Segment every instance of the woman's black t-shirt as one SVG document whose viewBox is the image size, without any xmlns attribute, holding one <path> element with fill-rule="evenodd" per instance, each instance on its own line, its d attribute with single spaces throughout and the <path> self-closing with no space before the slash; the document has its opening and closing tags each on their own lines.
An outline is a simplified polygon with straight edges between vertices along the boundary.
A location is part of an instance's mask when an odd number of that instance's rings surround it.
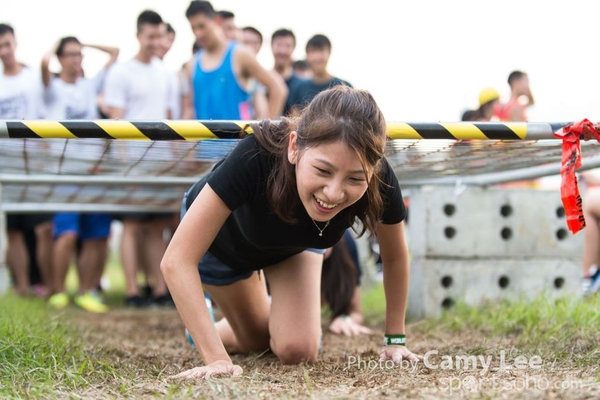
<svg viewBox="0 0 600 400">
<path fill-rule="evenodd" d="M 278 218 L 266 197 L 267 184 L 271 170 L 274 166 L 274 160 L 259 144 L 253 134 L 245 138 L 205 176 L 189 190 L 186 207 L 189 207 L 207 182 L 232 212 L 210 246 L 209 251 L 222 262 L 235 270 L 244 271 L 258 270 L 282 261 L 309 248 L 325 249 L 337 243 L 349 226 L 348 209 L 344 209 L 333 218 L 327 228 L 323 230 L 323 235 L 319 237 L 319 231 L 303 207 L 296 211 L 297 223 L 291 224 L 282 221 Z M 382 223 L 393 224 L 401 222 L 406 217 L 406 210 L 397 179 L 386 159 L 379 175 L 384 184 L 380 185 L 385 205 Z"/>
</svg>

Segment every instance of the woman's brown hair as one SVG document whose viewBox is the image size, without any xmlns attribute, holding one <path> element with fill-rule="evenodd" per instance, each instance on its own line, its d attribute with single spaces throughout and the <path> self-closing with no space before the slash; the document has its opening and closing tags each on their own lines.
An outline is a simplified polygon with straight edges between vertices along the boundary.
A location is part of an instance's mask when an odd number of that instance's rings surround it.
<svg viewBox="0 0 600 400">
<path fill-rule="evenodd" d="M 291 223 L 297 222 L 294 212 L 301 204 L 296 185 L 295 166 L 289 162 L 287 155 L 290 132 L 296 131 L 300 158 L 304 149 L 341 140 L 356 152 L 365 171 L 373 171 L 373 177 L 369 180 L 367 190 L 361 199 L 348 208 L 350 226 L 358 218 L 362 223 L 361 236 L 367 229 L 374 234 L 376 225 L 381 218 L 384 206 L 380 193 L 380 181 L 378 174 L 384 154 L 387 136 L 385 120 L 370 92 L 340 85 L 319 93 L 306 108 L 302 110 L 298 116 L 282 119 L 279 124 L 272 124 L 267 120 L 250 125 L 258 141 L 265 150 L 272 155 L 274 163 L 279 167 L 273 168 L 269 179 L 267 197 L 276 214 L 284 221 Z"/>
<path fill-rule="evenodd" d="M 332 247 L 330 256 L 323 261 L 323 266 L 321 280 L 321 298 L 330 307 L 332 320 L 341 315 L 350 313 L 350 307 L 354 293 L 358 284 L 358 268 L 350 253 L 345 236 L 340 241 Z"/>
</svg>

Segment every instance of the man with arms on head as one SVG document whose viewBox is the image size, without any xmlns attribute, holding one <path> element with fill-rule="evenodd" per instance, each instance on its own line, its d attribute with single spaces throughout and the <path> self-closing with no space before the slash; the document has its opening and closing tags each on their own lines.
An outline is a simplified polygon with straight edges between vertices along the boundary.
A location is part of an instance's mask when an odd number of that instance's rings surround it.
<svg viewBox="0 0 600 400">
<path fill-rule="evenodd" d="M 253 78 L 266 87 L 269 94 L 268 117 L 274 119 L 281 116 L 287 90 L 284 85 L 260 65 L 250 50 L 227 39 L 220 25 L 220 18 L 208 1 L 193 0 L 185 13 L 201 50 L 194 55 L 194 59 L 187 66 L 187 75 L 190 80 L 192 89 L 183 106 L 183 118 L 234 120 L 251 119 L 248 87 L 250 79 Z"/>
<path fill-rule="evenodd" d="M 502 121 L 527 121 L 526 109 L 534 104 L 534 99 L 530 89 L 528 76 L 526 73 L 517 70 L 510 73 L 508 79 L 508 83 L 511 89 L 511 95 L 510 99 L 500 110 L 497 116 Z M 526 99 L 525 103 L 521 103 L 523 97 Z"/>
<path fill-rule="evenodd" d="M 338 85 L 344 85 L 352 87 L 350 83 L 333 76 L 328 72 L 327 67 L 332 48 L 330 40 L 324 35 L 318 34 L 312 37 L 307 43 L 306 48 L 306 60 L 312 71 L 312 79 L 305 81 L 300 84 L 290 93 L 290 97 L 288 101 L 292 107 L 302 107 L 309 103 L 319 92 Z"/>
<path fill-rule="evenodd" d="M 61 39 L 56 46 L 43 57 L 41 64 L 41 73 L 44 86 L 44 100 L 47 110 L 47 117 L 51 120 L 94 120 L 99 118 L 98 107 L 98 96 L 102 88 L 107 70 L 115 63 L 120 49 L 113 47 L 83 44 L 75 37 L 69 36 Z M 74 300 L 78 306 L 88 311 L 101 313 L 109 310 L 95 291 L 100 282 L 106 262 L 108 237 L 112 218 L 110 214 L 93 213 L 58 212 L 54 218 L 54 249 L 52 275 L 52 295 L 49 299 L 49 304 L 56 308 L 66 307 L 69 302 L 69 296 L 66 291 L 65 282 L 70 265 L 75 255 L 79 279 L 79 291 Z M 97 160 L 108 145 L 104 139 L 53 140 L 52 147 L 57 150 L 57 154 Z M 93 48 L 107 53 L 109 57 L 104 67 L 93 78 L 83 77 L 82 64 L 84 47 Z M 50 61 L 55 56 L 61 67 L 60 73 L 55 74 L 49 69 Z M 79 242 L 81 243 L 80 250 L 76 251 Z"/>
</svg>

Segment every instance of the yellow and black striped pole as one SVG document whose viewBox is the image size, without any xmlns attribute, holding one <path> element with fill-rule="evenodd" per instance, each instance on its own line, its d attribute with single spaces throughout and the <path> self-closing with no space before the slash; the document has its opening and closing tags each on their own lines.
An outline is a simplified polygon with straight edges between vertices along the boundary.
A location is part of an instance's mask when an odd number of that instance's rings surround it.
<svg viewBox="0 0 600 400">
<path fill-rule="evenodd" d="M 16 121 L 0 121 L 0 138 L 60 138 L 64 139 L 85 138 L 117 139 L 124 140 L 198 140 L 224 138 L 239 138 L 242 128 L 253 121 L 206 121 L 186 120 L 140 121 L 108 120 L 82 121 L 14 120 Z M 440 123 L 413 123 L 391 122 L 387 124 L 388 136 L 392 139 L 418 139 L 481 140 L 491 139 L 498 140 L 528 140 L 555 139 L 553 133 L 569 123 L 476 122 Z"/>
</svg>

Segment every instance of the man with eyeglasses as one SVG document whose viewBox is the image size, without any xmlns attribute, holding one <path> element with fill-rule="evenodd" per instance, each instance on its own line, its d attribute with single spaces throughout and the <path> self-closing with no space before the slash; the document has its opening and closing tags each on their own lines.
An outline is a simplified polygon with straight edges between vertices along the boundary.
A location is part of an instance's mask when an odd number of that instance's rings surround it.
<svg viewBox="0 0 600 400">
<path fill-rule="evenodd" d="M 42 58 L 41 71 L 44 88 L 44 102 L 47 109 L 47 118 L 51 120 L 94 120 L 99 118 L 98 105 L 98 97 L 102 89 L 107 69 L 117 60 L 119 49 L 115 47 L 82 44 L 76 37 L 70 36 L 61 39 L 54 48 Z M 61 212 L 54 215 L 54 230 L 53 260 L 49 304 L 56 308 L 66 307 L 69 303 L 69 297 L 66 291 L 65 282 L 70 263 L 75 256 L 78 239 L 81 243 L 81 250 L 75 258 L 79 277 L 79 293 L 74 297 L 75 304 L 87 311 L 101 313 L 108 310 L 95 291 L 103 272 L 107 254 L 107 243 L 112 218 L 110 214 Z M 103 139 L 52 140 L 51 147 L 57 157 L 79 158 L 80 161 L 87 160 L 90 166 L 95 165 L 90 161 L 99 159 L 106 145 Z M 107 53 L 110 57 L 104 67 L 92 78 L 84 77 L 82 65 L 84 47 L 94 48 Z M 61 67 L 59 74 L 53 74 L 48 67 L 52 56 L 56 56 Z"/>
</svg>

